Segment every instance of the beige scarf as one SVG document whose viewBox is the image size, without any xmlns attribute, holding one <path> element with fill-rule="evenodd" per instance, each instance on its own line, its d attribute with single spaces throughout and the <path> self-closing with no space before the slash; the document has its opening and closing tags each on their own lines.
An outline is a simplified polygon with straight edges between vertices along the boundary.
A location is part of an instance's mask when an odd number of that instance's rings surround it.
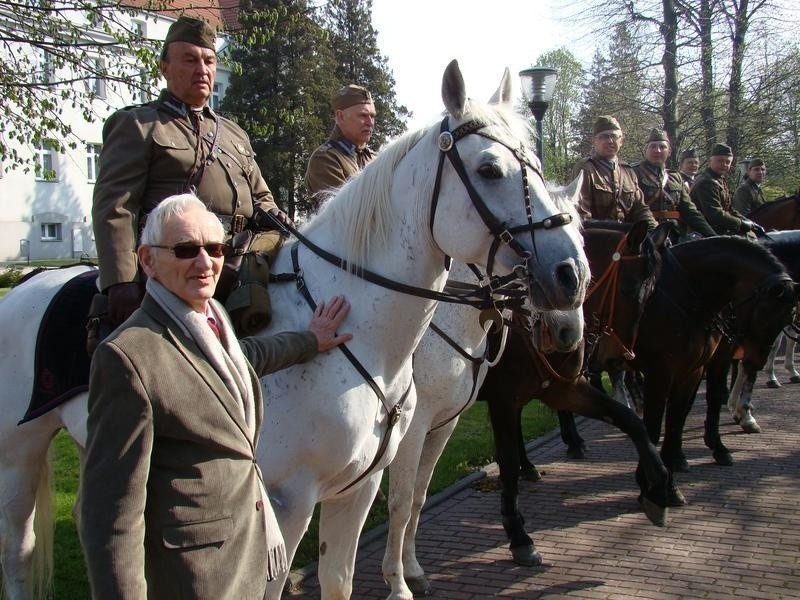
<svg viewBox="0 0 800 600">
<path fill-rule="evenodd" d="M 256 432 L 255 413 L 256 396 L 252 384 L 249 367 L 228 317 L 221 305 L 212 299 L 209 304 L 220 333 L 219 340 L 209 325 L 205 314 L 196 312 L 157 281 L 149 277 L 146 284 L 147 291 L 154 300 L 171 318 L 186 336 L 193 339 L 242 409 L 250 439 L 255 439 Z M 262 483 L 261 487 L 264 508 L 262 512 L 265 521 L 267 552 L 267 577 L 270 582 L 289 567 L 282 535 L 265 488 Z"/>
</svg>

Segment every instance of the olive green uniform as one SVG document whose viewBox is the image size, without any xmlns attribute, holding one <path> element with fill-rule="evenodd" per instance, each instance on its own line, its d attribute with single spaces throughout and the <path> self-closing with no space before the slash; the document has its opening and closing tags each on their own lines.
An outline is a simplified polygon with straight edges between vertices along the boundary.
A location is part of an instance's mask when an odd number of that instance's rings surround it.
<svg viewBox="0 0 800 600">
<path fill-rule="evenodd" d="M 316 211 L 323 197 L 322 192 L 338 189 L 351 177 L 362 169 L 369 162 L 374 158 L 374 154 L 368 147 L 358 148 L 348 140 L 343 137 L 338 127 L 334 127 L 331 137 L 314 151 L 309 160 L 305 176 L 305 183 L 308 193 L 311 197 Z"/>
<path fill-rule="evenodd" d="M 643 201 L 642 193 L 638 185 L 636 173 L 627 163 L 617 161 L 613 169 L 608 161 L 602 160 L 596 156 L 591 156 L 578 162 L 573 170 L 573 178 L 582 170 L 583 176 L 579 207 L 583 217 L 604 220 L 613 220 L 621 222 L 635 223 L 639 221 L 647 221 L 653 229 L 657 224 L 649 208 Z"/>
<path fill-rule="evenodd" d="M 136 247 L 143 217 L 166 197 L 196 189 L 196 194 L 221 220 L 229 234 L 248 226 L 257 206 L 267 211 L 277 206 L 255 160 L 255 155 L 245 132 L 233 122 L 215 113 L 207 106 L 197 116 L 164 89 L 156 101 L 119 110 L 107 120 L 103 130 L 103 149 L 101 153 L 99 173 L 94 192 L 92 216 L 100 269 L 100 285 L 103 290 L 120 283 L 135 281 L 137 277 Z M 253 249 L 265 250 L 277 244 L 277 234 L 268 234 L 272 240 L 262 240 L 263 247 Z"/>
<path fill-rule="evenodd" d="M 716 233 L 722 235 L 733 235 L 741 233 L 743 216 L 731 207 L 730 195 L 725 178 L 717 174 L 712 169 L 708 168 L 697 176 L 690 193 L 691 198 Z"/>
<path fill-rule="evenodd" d="M 748 178 L 741 183 L 736 191 L 732 203 L 733 208 L 743 215 L 747 215 L 753 212 L 757 208 L 766 202 L 761 186 Z"/>
<path fill-rule="evenodd" d="M 681 174 L 676 171 L 670 171 L 646 161 L 642 161 L 633 166 L 638 179 L 638 184 L 643 194 L 643 200 L 649 207 L 655 219 L 659 222 L 666 220 L 673 220 L 679 225 L 680 235 L 684 236 L 691 231 L 696 232 L 705 237 L 716 235 L 714 231 L 692 201 Z"/>
</svg>

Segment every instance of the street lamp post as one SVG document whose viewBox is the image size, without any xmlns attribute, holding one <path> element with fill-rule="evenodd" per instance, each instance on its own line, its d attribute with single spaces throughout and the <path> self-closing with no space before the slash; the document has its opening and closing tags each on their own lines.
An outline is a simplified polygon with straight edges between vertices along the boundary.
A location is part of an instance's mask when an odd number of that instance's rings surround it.
<svg viewBox="0 0 800 600">
<path fill-rule="evenodd" d="M 543 166 L 543 150 L 542 119 L 552 99 L 558 73 L 556 69 L 545 67 L 533 67 L 520 71 L 519 75 L 521 79 L 523 95 L 536 121 L 536 131 L 537 135 L 536 150 L 538 156 Z"/>
</svg>

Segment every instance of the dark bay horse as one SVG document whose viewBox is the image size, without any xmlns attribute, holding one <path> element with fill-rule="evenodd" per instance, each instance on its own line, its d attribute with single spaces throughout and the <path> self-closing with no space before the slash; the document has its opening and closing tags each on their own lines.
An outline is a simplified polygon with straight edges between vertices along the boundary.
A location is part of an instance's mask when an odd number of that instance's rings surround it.
<svg viewBox="0 0 800 600">
<path fill-rule="evenodd" d="M 747 217 L 768 230 L 783 230 L 800 229 L 800 190 L 794 194 L 780 197 L 765 203 L 754 210 Z"/>
<path fill-rule="evenodd" d="M 682 436 L 684 424 L 707 364 L 724 338 L 742 347 L 745 363 L 760 369 L 764 365 L 773 340 L 789 319 L 796 300 L 797 289 L 781 263 L 766 248 L 742 238 L 722 236 L 684 243 L 664 250 L 661 275 L 641 319 L 632 367 L 644 373 L 644 421 L 653 443 L 658 443 L 664 421 L 664 438 L 661 450 L 662 461 L 673 471 L 686 471 L 688 464 L 682 450 Z M 682 506 L 686 502 L 676 488 L 670 491 L 670 506 Z"/>
<path fill-rule="evenodd" d="M 705 425 L 705 443 L 712 451 L 715 460 L 718 464 L 728 466 L 733 464 L 733 458 L 721 440 L 719 430 L 719 421 L 721 408 L 728 399 L 729 391 L 727 386 L 729 365 L 737 346 L 732 340 L 723 338 L 719 348 L 707 367 L 707 413 Z M 778 259 L 795 282 L 800 281 L 800 231 L 778 231 L 759 239 L 759 243 L 769 250 Z M 742 397 L 739 401 L 741 407 L 737 415 L 744 430 L 749 433 L 756 433 L 760 430 L 754 419 L 750 416 L 750 424 L 746 425 L 743 420 L 750 413 L 750 400 L 757 373 L 763 366 L 762 362 L 755 363 L 751 360 L 743 360 L 740 364 L 741 375 L 743 379 L 737 386 Z"/>
<path fill-rule="evenodd" d="M 640 459 L 635 478 L 641 489 L 640 501 L 648 518 L 656 525 L 663 526 L 666 520 L 667 489 L 674 487 L 641 421 L 633 411 L 593 388 L 580 376 L 583 369 L 583 344 L 575 353 L 543 355 L 532 347 L 528 336 L 512 330 L 509 334 L 504 354 L 497 365 L 489 370 L 477 399 L 487 400 L 495 444 L 495 457 L 499 465 L 501 486 L 501 514 L 514 562 L 525 565 L 538 565 L 542 559 L 524 528 L 524 519 L 518 508 L 518 480 L 523 466 L 534 469 L 520 449 L 520 411 L 533 398 L 538 398 L 551 408 L 571 411 L 612 424 L 632 438 Z M 588 332 L 602 341 L 591 344 L 601 352 L 612 357 L 625 352 L 634 345 L 638 320 L 644 303 L 654 288 L 660 261 L 659 251 L 668 232 L 664 227 L 648 236 L 643 225 L 627 233 L 602 229 L 587 229 L 584 234 L 591 269 L 595 276 L 595 285 L 584 306 Z"/>
</svg>

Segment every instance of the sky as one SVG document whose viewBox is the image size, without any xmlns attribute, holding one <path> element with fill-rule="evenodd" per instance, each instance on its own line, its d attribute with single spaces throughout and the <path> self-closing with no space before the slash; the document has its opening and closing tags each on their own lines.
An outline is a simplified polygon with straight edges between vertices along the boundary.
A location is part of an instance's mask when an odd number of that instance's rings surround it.
<svg viewBox="0 0 800 600">
<path fill-rule="evenodd" d="M 594 50 L 574 35 L 574 24 L 558 19 L 552 7 L 562 3 L 558 0 L 373 0 L 373 26 L 377 32 L 380 51 L 387 59 L 396 81 L 397 100 L 414 113 L 408 124 L 410 129 L 430 123 L 442 112 L 441 87 L 442 74 L 450 60 L 457 59 L 464 78 L 468 96 L 487 102 L 497 88 L 505 67 L 510 69 L 514 101 L 521 95 L 518 71 L 535 64 L 540 54 L 563 46 L 569 48 L 587 67 Z"/>
</svg>

